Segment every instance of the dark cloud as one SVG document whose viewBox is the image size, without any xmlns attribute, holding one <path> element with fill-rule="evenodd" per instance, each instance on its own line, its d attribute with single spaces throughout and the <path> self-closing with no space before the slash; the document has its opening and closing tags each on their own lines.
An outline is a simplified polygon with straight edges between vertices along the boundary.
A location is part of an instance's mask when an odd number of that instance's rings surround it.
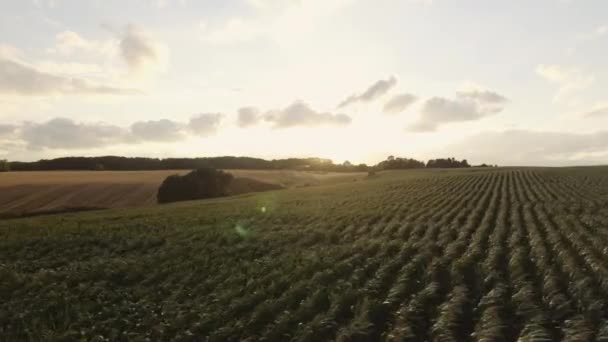
<svg viewBox="0 0 608 342">
<path fill-rule="evenodd" d="M 400 94 L 393 96 L 390 100 L 386 102 L 383 108 L 383 112 L 389 114 L 396 114 L 404 111 L 410 106 L 417 101 L 417 97 L 413 94 L 403 93 L 405 94 Z"/>
<path fill-rule="evenodd" d="M 0 57 L 0 93 L 30 96 L 56 94 L 97 94 L 114 95 L 133 94 L 138 92 L 132 89 L 126 89 L 94 84 L 83 79 L 60 76 L 40 71 L 32 67 L 22 64 L 18 62 Z"/>
<path fill-rule="evenodd" d="M 71 149 L 92 148 L 110 145 L 124 142 L 127 136 L 127 131 L 119 127 L 102 123 L 89 124 L 77 123 L 70 119 L 64 118 L 56 118 L 43 123 L 37 123 L 25 122 L 21 128 L 21 138 L 26 144 L 29 149 L 35 150 L 44 148 L 57 149 Z"/>
<path fill-rule="evenodd" d="M 257 108 L 253 107 L 243 107 L 238 110 L 238 114 L 237 125 L 240 127 L 247 127 L 255 125 L 260 121 L 260 112 Z"/>
<path fill-rule="evenodd" d="M 30 150 L 51 149 L 73 149 L 96 148 L 120 144 L 134 144 L 144 142 L 174 142 L 184 139 L 190 134 L 201 136 L 207 136 L 215 133 L 223 116 L 222 114 L 201 114 L 194 117 L 186 124 L 165 119 L 135 122 L 128 129 L 103 123 L 79 123 L 67 118 L 56 118 L 42 123 L 24 122 L 21 126 L 0 125 L 0 138 L 5 138 L 14 143 L 19 141 Z"/>
<path fill-rule="evenodd" d="M 0 124 L 0 138 L 13 136 L 16 132 L 17 128 L 18 127 L 14 125 Z"/>
<path fill-rule="evenodd" d="M 342 114 L 335 114 L 315 111 L 308 106 L 305 102 L 297 101 L 282 110 L 268 112 L 265 117 L 265 120 L 273 123 L 275 128 L 285 128 L 297 126 L 304 126 L 311 127 L 329 125 L 335 125 L 337 126 L 350 124 L 351 120 L 349 116 Z"/>
<path fill-rule="evenodd" d="M 522 130 L 508 130 L 500 132 L 486 132 L 473 136 L 455 144 L 448 146 L 442 153 L 465 156 L 476 163 L 485 162 L 506 165 L 547 165 L 551 166 L 585 164 L 608 164 L 608 131 L 600 131 L 595 133 L 583 134 L 560 132 L 545 132 Z"/>
<path fill-rule="evenodd" d="M 343 108 L 352 104 L 359 102 L 370 102 L 382 96 L 392 89 L 397 84 L 397 80 L 393 75 L 389 79 L 385 80 L 380 80 L 376 82 L 361 94 L 355 94 L 350 96 L 339 104 L 337 108 Z"/>
<path fill-rule="evenodd" d="M 185 128 L 183 124 L 166 119 L 159 119 L 161 120 L 142 121 L 136 122 L 131 125 L 130 130 L 133 139 L 137 141 L 174 142 L 183 139 L 185 135 L 184 128 Z"/>
<path fill-rule="evenodd" d="M 407 128 L 411 131 L 423 132 L 428 131 L 434 131 L 441 125 L 448 123 L 470 121 L 478 120 L 493 114 L 501 112 L 508 101 L 505 97 L 496 93 L 488 91 L 471 91 L 467 92 L 459 92 L 456 99 L 449 99 L 441 97 L 434 97 L 426 101 L 422 108 L 419 120 Z"/>
<path fill-rule="evenodd" d="M 216 133 L 219 127 L 219 125 L 223 117 L 223 115 L 219 113 L 210 113 L 208 114 L 200 114 L 190 119 L 188 125 L 188 129 L 190 132 L 199 136 L 207 136 L 212 135 Z"/>
</svg>

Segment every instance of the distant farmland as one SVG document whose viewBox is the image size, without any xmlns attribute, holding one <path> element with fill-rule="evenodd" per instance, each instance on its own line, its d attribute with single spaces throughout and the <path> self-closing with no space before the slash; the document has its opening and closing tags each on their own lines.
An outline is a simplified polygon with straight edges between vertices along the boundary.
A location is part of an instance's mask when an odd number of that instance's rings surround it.
<svg viewBox="0 0 608 342">
<path fill-rule="evenodd" d="M 608 341 L 608 167 L 559 169 L 510 169 L 390 172 L 359 181 L 160 206 L 0 221 L 0 335 L 7 340 L 289 341 Z"/>
<path fill-rule="evenodd" d="M 170 171 L 53 171 L 0 173 L 0 215 L 13 215 L 77 209 L 135 207 L 155 204 L 157 189 L 164 179 L 171 174 L 183 174 L 189 172 L 185 170 Z M 317 185 L 330 182 L 350 181 L 363 177 L 363 173 L 330 173 L 297 171 L 227 170 L 238 178 L 247 178 L 288 188 Z M 236 179 L 233 193 L 238 194 L 251 191 L 242 179 Z"/>
</svg>

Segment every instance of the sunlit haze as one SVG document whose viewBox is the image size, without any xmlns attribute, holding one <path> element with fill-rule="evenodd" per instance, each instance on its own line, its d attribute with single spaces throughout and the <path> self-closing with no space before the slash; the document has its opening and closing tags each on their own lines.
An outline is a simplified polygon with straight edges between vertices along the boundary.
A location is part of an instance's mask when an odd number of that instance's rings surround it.
<svg viewBox="0 0 608 342">
<path fill-rule="evenodd" d="M 608 2 L 601 0 L 425 0 L 282 0 L 104 0 L 36 0 L 18 1 L 0 0 L 0 159 L 31 160 L 72 155 L 92 156 L 109 155 L 157 157 L 184 157 L 233 155 L 269 158 L 322 156 L 338 162 L 375 163 L 391 155 L 423 159 L 448 156 L 501 165 L 574 165 L 608 163 L 608 62 Z"/>
</svg>

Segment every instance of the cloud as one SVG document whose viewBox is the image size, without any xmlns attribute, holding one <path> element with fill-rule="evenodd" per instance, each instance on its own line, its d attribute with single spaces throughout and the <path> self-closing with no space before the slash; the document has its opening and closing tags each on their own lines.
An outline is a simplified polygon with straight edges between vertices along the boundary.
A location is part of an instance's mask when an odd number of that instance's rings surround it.
<svg viewBox="0 0 608 342">
<path fill-rule="evenodd" d="M 185 128 L 183 124 L 166 119 L 159 119 L 161 120 L 142 121 L 136 122 L 131 125 L 130 130 L 132 137 L 137 141 L 173 142 L 183 139 L 185 135 L 184 128 Z"/>
<path fill-rule="evenodd" d="M 594 75 L 589 75 L 577 68 L 573 67 L 567 67 L 556 65 L 546 65 L 542 64 L 536 67 L 536 73 L 543 78 L 559 87 L 557 92 L 553 99 L 555 102 L 566 100 L 575 93 L 586 89 L 594 83 Z"/>
<path fill-rule="evenodd" d="M 102 123 L 84 124 L 86 123 L 77 123 L 70 119 L 64 118 L 56 118 L 43 123 L 36 123 L 26 122 L 21 128 L 21 139 L 25 141 L 29 149 L 36 150 L 44 148 L 57 149 L 75 149 L 99 147 L 119 143 L 125 140 L 127 131 L 119 127 Z"/>
<path fill-rule="evenodd" d="M 219 113 L 210 113 L 208 114 L 200 114 L 190 119 L 188 125 L 188 129 L 190 132 L 199 136 L 208 136 L 212 135 L 216 133 L 219 127 L 221 121 L 223 117 L 223 115 Z"/>
<path fill-rule="evenodd" d="M 238 114 L 237 125 L 240 127 L 247 127 L 252 126 L 256 124 L 260 121 L 260 113 L 258 109 L 254 107 L 243 107 L 238 110 Z"/>
<path fill-rule="evenodd" d="M 78 33 L 73 31 L 62 31 L 55 36 L 56 43 L 54 48 L 47 50 L 51 53 L 56 53 L 64 55 L 71 55 L 77 52 L 81 52 L 103 56 L 110 56 L 115 55 L 117 48 L 117 42 L 114 40 L 107 40 L 103 41 L 99 40 L 90 40 L 83 37 Z"/>
<path fill-rule="evenodd" d="M 607 34 L 608 34 L 608 25 L 604 25 L 597 27 L 595 33 L 599 36 L 603 36 Z"/>
<path fill-rule="evenodd" d="M 404 111 L 415 102 L 419 99 L 413 94 L 403 93 L 405 94 L 400 94 L 393 96 L 390 100 L 386 102 L 383 108 L 383 112 L 389 114 L 396 114 Z"/>
<path fill-rule="evenodd" d="M 484 132 L 465 139 L 462 141 L 447 147 L 442 153 L 465 156 L 476 163 L 487 163 L 507 165 L 555 165 L 595 164 L 608 162 L 608 131 L 583 134 L 560 132 L 547 132 L 523 130 L 508 130 L 500 132 Z"/>
<path fill-rule="evenodd" d="M 142 76 L 149 72 L 165 70 L 168 57 L 168 50 L 166 46 L 152 37 L 148 32 L 134 25 L 129 25 L 122 29 L 116 29 L 107 25 L 106 29 L 113 33 L 112 38 L 100 40 L 87 39 L 75 31 L 62 31 L 55 36 L 55 46 L 47 51 L 52 54 L 69 56 L 73 59 L 79 57 L 89 60 L 92 58 L 104 61 L 103 65 L 88 64 L 87 68 L 108 69 L 113 73 L 117 73 L 117 62 L 122 60 L 126 66 L 131 76 Z M 81 69 L 83 64 L 72 62 L 70 70 L 74 70 L 73 65 L 78 64 Z M 107 70 L 102 73 L 108 74 Z"/>
<path fill-rule="evenodd" d="M 376 82 L 361 94 L 354 94 L 350 96 L 339 104 L 337 108 L 343 108 L 358 102 L 370 102 L 382 96 L 392 89 L 393 87 L 397 85 L 397 81 L 396 77 L 392 76 L 386 80 L 380 80 Z"/>
<path fill-rule="evenodd" d="M 20 125 L 0 125 L 0 139 L 7 139 L 14 144 L 22 144 L 31 150 L 52 149 L 74 149 L 97 148 L 107 146 L 123 144 L 136 144 L 144 142 L 174 142 L 185 139 L 192 135 L 201 136 L 208 136 L 216 133 L 223 115 L 218 113 L 212 114 L 200 114 L 193 117 L 186 123 L 178 122 L 166 119 L 143 121 L 138 121 L 126 128 L 100 122 L 92 123 L 82 123 L 66 118 L 56 118 L 41 123 L 25 122 Z"/>
<path fill-rule="evenodd" d="M 17 129 L 17 126 L 4 124 L 0 124 L 0 138 L 10 137 L 14 135 Z"/>
<path fill-rule="evenodd" d="M 588 112 L 584 113 L 583 112 L 583 117 L 589 118 L 602 117 L 608 117 L 608 104 L 601 104 L 596 106 L 595 107 L 595 108 Z"/>
<path fill-rule="evenodd" d="M 0 58 L 11 59 L 16 59 L 20 57 L 23 53 L 21 50 L 11 45 L 0 43 Z"/>
<path fill-rule="evenodd" d="M 271 111 L 266 114 L 265 119 L 267 121 L 273 123 L 275 128 L 286 128 L 298 126 L 314 127 L 318 126 L 331 125 L 340 126 L 349 124 L 352 120 L 349 116 L 342 114 L 335 114 L 323 112 L 317 112 L 312 109 L 305 103 L 301 101 L 296 101 L 285 109 L 276 111 Z"/>
<path fill-rule="evenodd" d="M 80 78 L 62 76 L 40 71 L 34 68 L 18 62 L 0 57 L 0 93 L 27 96 L 32 96 L 62 94 L 86 94 L 117 95 L 134 94 L 138 92 L 133 89 L 127 89 L 95 84 Z"/>
<path fill-rule="evenodd" d="M 121 55 L 131 72 L 137 74 L 147 70 L 161 67 L 166 61 L 167 50 L 165 46 L 154 40 L 144 31 L 132 25 L 128 25 L 121 38 L 119 46 Z"/>
<path fill-rule="evenodd" d="M 488 104 L 502 104 L 508 101 L 505 97 L 495 92 L 484 90 L 472 89 L 474 90 L 462 91 L 457 92 L 457 96 L 464 98 L 469 99 Z"/>
<path fill-rule="evenodd" d="M 419 120 L 407 128 L 411 131 L 420 132 L 434 131 L 440 126 L 447 123 L 471 121 L 481 119 L 487 116 L 501 112 L 508 101 L 505 97 L 494 92 L 483 90 L 471 90 L 457 92 L 457 99 L 449 99 L 441 97 L 434 97 L 429 99 L 424 103 Z"/>
</svg>

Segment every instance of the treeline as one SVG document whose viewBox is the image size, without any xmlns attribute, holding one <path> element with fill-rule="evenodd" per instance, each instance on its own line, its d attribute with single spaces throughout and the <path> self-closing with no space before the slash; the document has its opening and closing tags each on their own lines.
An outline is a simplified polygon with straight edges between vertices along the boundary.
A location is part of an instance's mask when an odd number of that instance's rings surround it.
<svg viewBox="0 0 608 342">
<path fill-rule="evenodd" d="M 358 166 L 352 165 L 334 164 L 330 159 L 312 158 L 297 158 L 266 160 L 260 158 L 227 156 L 219 157 L 189 158 L 169 158 L 163 159 L 134 157 L 104 156 L 102 157 L 68 157 L 30 162 L 10 162 L 10 170 L 15 171 L 37 171 L 60 170 L 117 170 L 121 171 L 148 170 L 200 169 L 204 168 L 227 169 L 258 169 L 262 170 L 283 169 L 305 169 L 327 171 L 348 171 L 362 168 L 366 169 L 367 165 Z"/>
<path fill-rule="evenodd" d="M 430 159 L 427 163 L 415 159 L 390 156 L 385 160 L 373 166 L 362 164 L 355 165 L 347 161 L 341 164 L 334 164 L 331 159 L 315 158 L 294 158 L 267 160 L 258 158 L 226 156 L 220 157 L 186 158 L 169 158 L 163 159 L 153 158 L 108 156 L 100 157 L 68 157 L 30 162 L 0 162 L 0 171 L 39 171 L 62 170 L 107 170 L 118 171 L 200 169 L 206 168 L 221 169 L 246 169 L 269 170 L 287 169 L 298 170 L 345 172 L 358 172 L 401 169 L 436 168 L 456 168 L 471 167 L 466 160 L 459 161 L 453 158 Z"/>
<path fill-rule="evenodd" d="M 377 170 L 404 169 L 436 168 L 469 168 L 471 166 L 466 159 L 459 161 L 452 157 L 448 158 L 441 158 L 428 160 L 426 163 L 412 158 L 404 158 L 389 156 L 387 159 L 377 164 L 374 168 Z M 488 167 L 485 163 L 481 167 Z"/>
<path fill-rule="evenodd" d="M 471 167 L 466 159 L 459 161 L 454 158 L 442 158 L 438 159 L 432 159 L 427 162 L 426 167 L 429 168 L 467 168 Z"/>
</svg>

